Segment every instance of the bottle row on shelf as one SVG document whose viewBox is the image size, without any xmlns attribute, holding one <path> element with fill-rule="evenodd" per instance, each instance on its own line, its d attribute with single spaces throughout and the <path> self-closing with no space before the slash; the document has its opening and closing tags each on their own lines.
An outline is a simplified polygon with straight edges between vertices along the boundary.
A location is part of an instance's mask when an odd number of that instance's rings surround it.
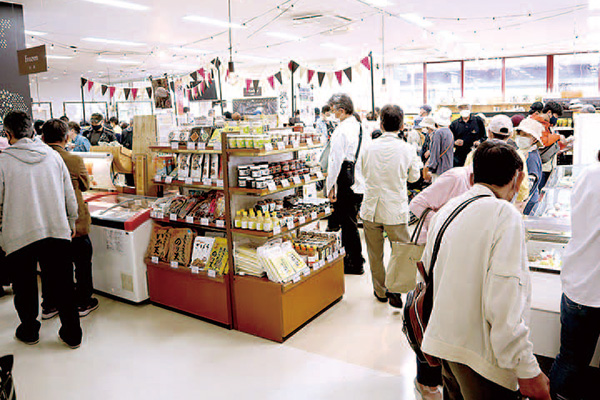
<svg viewBox="0 0 600 400">
<path fill-rule="evenodd" d="M 261 133 L 247 134 L 233 133 L 229 133 L 227 138 L 229 149 L 250 149 L 270 151 L 275 149 L 282 150 L 289 146 L 293 146 L 297 148 L 301 146 L 311 147 L 320 145 L 322 138 L 320 134 L 311 131 L 295 132 L 290 129 L 286 131 L 282 130 L 277 130 Z"/>
<path fill-rule="evenodd" d="M 290 160 L 277 162 L 262 162 L 246 165 L 241 165 L 237 167 L 238 183 L 238 187 L 242 188 L 263 190 L 267 189 L 273 191 L 279 188 L 286 188 L 301 185 L 303 180 L 306 183 L 325 178 L 318 164 L 308 163 L 302 160 L 294 159 Z"/>
</svg>

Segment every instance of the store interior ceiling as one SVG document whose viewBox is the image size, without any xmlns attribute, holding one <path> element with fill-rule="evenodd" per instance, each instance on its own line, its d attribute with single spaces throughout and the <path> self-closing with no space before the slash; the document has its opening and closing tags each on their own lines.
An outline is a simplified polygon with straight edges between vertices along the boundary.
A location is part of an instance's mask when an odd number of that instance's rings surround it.
<svg viewBox="0 0 600 400">
<path fill-rule="evenodd" d="M 532 1 L 508 0 L 497 2 L 474 0 L 449 1 L 445 0 L 291 0 L 230 0 L 232 49 L 236 72 L 253 73 L 259 77 L 267 71 L 271 74 L 292 59 L 309 68 L 330 70 L 356 63 L 371 51 L 377 65 L 526 55 L 594 51 L 600 42 L 600 0 L 563 1 L 559 0 Z M 164 74 L 183 74 L 192 72 L 216 57 L 226 64 L 229 60 L 228 1 L 146 0 L 27 0 L 23 2 L 28 47 L 46 44 L 50 70 L 42 79 L 58 79 L 62 76 L 82 76 L 99 81 L 126 82 Z"/>
</svg>

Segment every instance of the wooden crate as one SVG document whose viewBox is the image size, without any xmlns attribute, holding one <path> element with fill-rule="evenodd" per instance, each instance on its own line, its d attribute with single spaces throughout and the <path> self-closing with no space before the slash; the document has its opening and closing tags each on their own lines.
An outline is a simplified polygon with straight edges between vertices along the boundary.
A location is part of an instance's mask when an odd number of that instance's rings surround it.
<svg viewBox="0 0 600 400">
<path fill-rule="evenodd" d="M 265 278 L 259 278 L 247 276 L 234 276 L 233 281 L 235 329 L 257 336 L 278 342 L 282 342 L 314 317 L 341 298 L 345 292 L 343 256 L 330 264 L 306 277 L 302 278 L 300 282 L 287 285 L 283 285 L 269 281 Z"/>
</svg>

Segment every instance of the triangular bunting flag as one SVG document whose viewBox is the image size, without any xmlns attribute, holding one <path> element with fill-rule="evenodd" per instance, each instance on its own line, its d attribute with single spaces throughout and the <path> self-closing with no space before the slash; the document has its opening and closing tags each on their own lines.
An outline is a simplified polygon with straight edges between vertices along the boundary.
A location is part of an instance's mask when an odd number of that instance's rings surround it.
<svg viewBox="0 0 600 400">
<path fill-rule="evenodd" d="M 308 83 L 309 85 L 314 76 L 315 72 L 314 70 L 308 70 L 307 73 L 308 79 Z"/>
<path fill-rule="evenodd" d="M 302 80 L 306 72 L 306 69 L 305 68 L 300 66 L 298 70 L 299 72 L 299 80 Z"/>
<path fill-rule="evenodd" d="M 99 95 L 101 92 L 101 86 L 103 86 L 99 84 L 95 84 L 94 87 L 94 94 Z"/>
<path fill-rule="evenodd" d="M 352 82 L 352 67 L 349 67 L 342 71 L 344 72 L 344 73 L 347 77 L 350 82 Z"/>
<path fill-rule="evenodd" d="M 125 99 L 128 100 L 131 92 L 131 89 L 130 88 L 126 88 L 124 89 Z"/>
<path fill-rule="evenodd" d="M 292 73 L 292 74 L 295 73 L 299 66 L 299 64 L 294 61 L 290 61 L 289 65 L 288 66 Z"/>
<path fill-rule="evenodd" d="M 225 80 L 225 82 L 227 82 L 229 78 L 230 74 L 230 73 L 229 69 L 226 69 Z"/>
<path fill-rule="evenodd" d="M 319 86 L 320 88 L 322 85 L 326 74 L 323 72 L 319 72 L 317 73 Z"/>
<path fill-rule="evenodd" d="M 275 90 L 274 80 L 274 76 L 271 76 L 267 78 L 268 83 L 269 83 L 273 90 L 274 88 Z"/>
<path fill-rule="evenodd" d="M 220 60 L 217 58 L 216 58 L 211 61 L 211 63 L 217 68 L 219 68 L 221 64 Z"/>
<path fill-rule="evenodd" d="M 198 75 L 197 71 L 195 71 L 191 73 L 190 76 L 191 77 L 193 81 L 197 81 Z"/>
<path fill-rule="evenodd" d="M 361 64 L 370 71 L 371 68 L 370 63 L 369 57 L 367 56 L 361 60 Z"/>
<path fill-rule="evenodd" d="M 106 85 L 101 85 L 102 95 L 104 96 L 106 93 L 108 89 L 108 86 Z"/>
<path fill-rule="evenodd" d="M 342 71 L 337 71 L 336 70 L 335 75 L 339 84 L 341 85 L 342 83 Z"/>
<path fill-rule="evenodd" d="M 175 85 L 173 81 L 172 80 L 169 84 L 170 88 L 172 92 L 175 92 Z"/>
<path fill-rule="evenodd" d="M 258 91 L 259 84 L 259 80 L 253 80 L 252 82 L 255 93 L 256 92 Z"/>
<path fill-rule="evenodd" d="M 204 68 L 201 68 L 197 71 L 202 78 L 203 79 L 205 79 L 205 73 Z"/>
<path fill-rule="evenodd" d="M 87 87 L 88 91 L 91 91 L 92 87 L 93 89 L 94 82 L 90 81 L 87 82 Z"/>
<path fill-rule="evenodd" d="M 282 76 L 281 72 L 277 72 L 274 76 L 275 80 L 276 78 L 280 84 L 283 84 L 282 80 Z"/>
<path fill-rule="evenodd" d="M 132 96 L 133 100 L 136 100 L 138 92 L 138 89 L 136 88 L 132 88 L 131 93 L 132 91 Z"/>
<path fill-rule="evenodd" d="M 246 79 L 246 90 L 249 91 L 252 84 L 252 80 L 248 79 Z"/>
<path fill-rule="evenodd" d="M 117 87 L 109 87 L 109 95 L 111 99 L 112 99 L 115 94 L 116 88 Z"/>
<path fill-rule="evenodd" d="M 81 80 L 81 87 L 84 87 L 88 81 L 87 79 L 82 77 Z"/>
<path fill-rule="evenodd" d="M 199 90 L 201 96 L 203 94 L 207 86 L 206 85 L 205 81 L 202 81 L 199 86 L 200 88 Z M 198 88 L 198 86 L 195 87 Z"/>
<path fill-rule="evenodd" d="M 151 87 L 146 87 L 147 95 L 148 93 L 148 98 L 150 98 L 151 100 L 152 96 L 152 87 L 150 86 Z"/>
<path fill-rule="evenodd" d="M 193 94 L 195 98 L 199 98 L 200 97 L 200 93 L 198 87 L 199 86 L 195 86 L 193 89 Z"/>
<path fill-rule="evenodd" d="M 334 73 L 332 72 L 328 72 L 327 74 L 328 82 L 329 86 L 332 86 L 334 77 Z"/>
</svg>

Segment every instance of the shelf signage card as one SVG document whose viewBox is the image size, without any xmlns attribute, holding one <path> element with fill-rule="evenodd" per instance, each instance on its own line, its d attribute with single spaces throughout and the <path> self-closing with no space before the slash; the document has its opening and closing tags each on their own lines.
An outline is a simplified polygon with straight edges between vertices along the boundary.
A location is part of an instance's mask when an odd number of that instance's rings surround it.
<svg viewBox="0 0 600 400">
<path fill-rule="evenodd" d="M 266 148 L 264 149 L 266 152 L 270 152 L 273 151 L 273 145 L 270 143 L 266 143 L 264 147 Z"/>
<path fill-rule="evenodd" d="M 192 142 L 188 142 L 187 145 L 187 149 L 190 150 L 195 150 L 196 148 L 196 143 Z"/>
</svg>

